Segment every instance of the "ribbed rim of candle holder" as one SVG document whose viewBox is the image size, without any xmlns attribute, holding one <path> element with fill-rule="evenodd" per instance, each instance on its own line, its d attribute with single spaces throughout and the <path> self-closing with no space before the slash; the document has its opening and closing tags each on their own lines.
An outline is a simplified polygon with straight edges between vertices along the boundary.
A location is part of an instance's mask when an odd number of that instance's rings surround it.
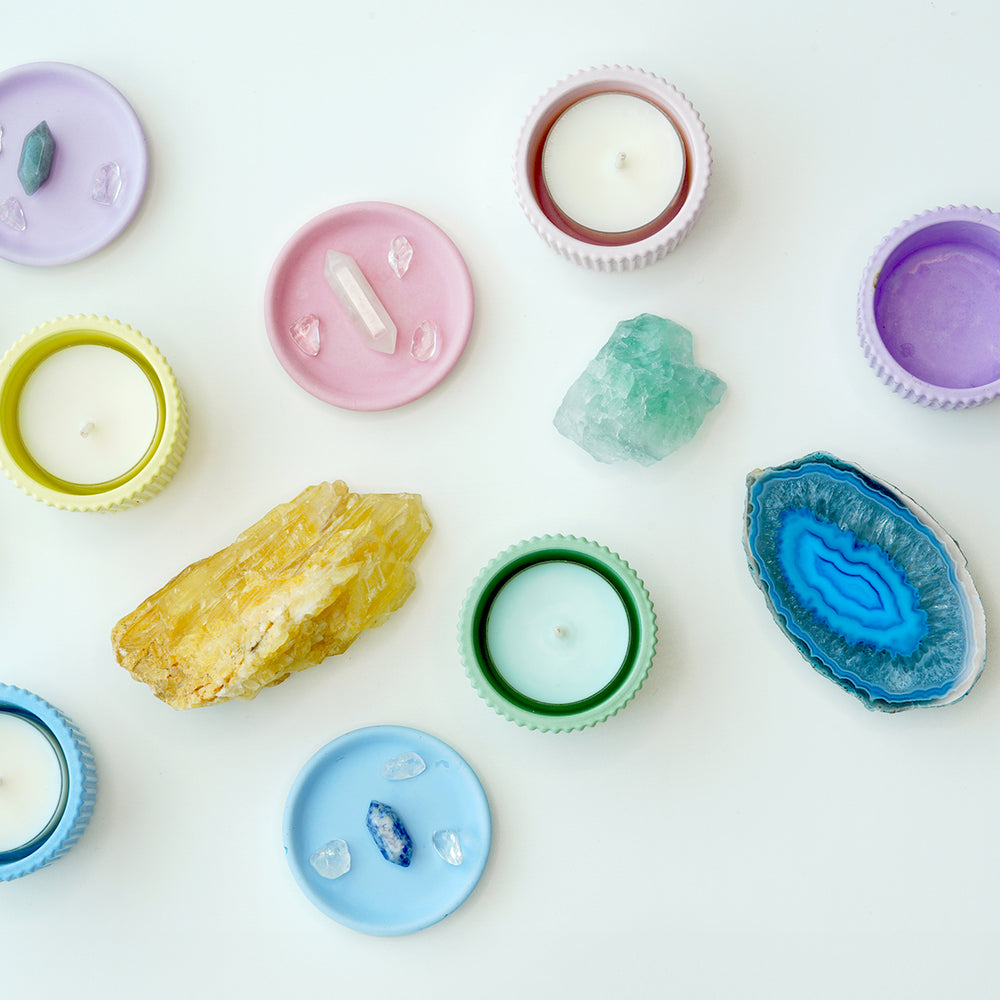
<svg viewBox="0 0 1000 1000">
<path fill-rule="evenodd" d="M 188 429 L 186 405 L 172 370 L 161 353 L 145 336 L 122 322 L 94 315 L 74 315 L 39 325 L 15 342 L 0 361 L 0 464 L 8 478 L 29 496 L 57 509 L 76 511 L 109 511 L 138 505 L 158 493 L 175 473 L 186 448 Z M 156 433 L 144 456 L 125 474 L 112 481 L 93 485 L 70 483 L 47 472 L 36 463 L 25 446 L 18 428 L 18 405 L 25 382 L 40 363 L 63 348 L 91 344 L 116 349 L 133 361 L 148 378 L 157 399 L 158 417 Z"/>
<path fill-rule="evenodd" d="M 10 685 L 0 684 L 0 710 L 10 710 L 34 720 L 50 732 L 58 744 L 66 763 L 68 779 L 68 790 L 61 818 L 41 844 L 26 856 L 10 862 L 0 862 L 0 882 L 10 881 L 44 867 L 61 857 L 77 842 L 89 823 L 95 804 L 97 788 L 97 771 L 89 743 L 73 722 L 55 707 L 27 690 Z"/>
<path fill-rule="evenodd" d="M 613 716 L 635 697 L 649 673 L 657 643 L 657 625 L 649 592 L 634 570 L 617 554 L 595 542 L 572 535 L 544 535 L 522 541 L 504 550 L 486 565 L 469 588 L 459 616 L 458 635 L 460 655 L 466 673 L 479 696 L 501 716 L 530 730 L 565 732 L 591 727 Z M 594 570 L 608 582 L 620 597 L 629 620 L 630 642 L 623 664 L 611 682 L 591 696 L 575 702 L 559 704 L 544 703 L 522 694 L 509 685 L 492 664 L 485 643 L 486 619 L 498 591 L 521 569 L 548 561 L 571 562 Z"/>
<path fill-rule="evenodd" d="M 1000 276 L 1000 215 L 974 206 L 944 206 L 922 212 L 902 223 L 887 236 L 873 253 L 864 270 L 858 297 L 857 322 L 859 337 L 865 357 L 876 374 L 889 388 L 909 401 L 935 409 L 959 409 L 979 405 L 1000 396 L 1000 370 L 993 378 L 978 380 L 979 384 L 949 386 L 921 377 L 917 371 L 929 375 L 934 359 L 920 359 L 920 346 L 905 342 L 886 344 L 887 335 L 895 337 L 901 333 L 891 318 L 880 317 L 881 298 L 889 280 L 913 254 L 937 245 L 959 251 L 963 246 L 995 258 L 995 273 Z M 998 312 L 987 332 L 990 336 L 981 353 L 982 364 L 987 367 L 991 357 L 1000 356 L 1000 316 Z M 956 308 L 969 309 L 968 299 L 962 298 Z"/>
<path fill-rule="evenodd" d="M 524 122 L 515 151 L 513 165 L 514 183 L 519 203 L 532 226 L 553 249 L 581 266 L 604 271 L 629 271 L 649 265 L 673 250 L 687 235 L 703 207 L 711 174 L 711 150 L 705 125 L 689 100 L 671 83 L 645 70 L 616 65 L 590 68 L 562 79 L 541 97 Z M 686 170 L 681 192 L 664 215 L 649 227 L 605 241 L 568 224 L 548 196 L 541 178 L 541 154 L 546 138 L 556 119 L 570 106 L 583 98 L 606 92 L 625 93 L 644 98 L 665 113 L 677 130 L 685 149 Z"/>
</svg>

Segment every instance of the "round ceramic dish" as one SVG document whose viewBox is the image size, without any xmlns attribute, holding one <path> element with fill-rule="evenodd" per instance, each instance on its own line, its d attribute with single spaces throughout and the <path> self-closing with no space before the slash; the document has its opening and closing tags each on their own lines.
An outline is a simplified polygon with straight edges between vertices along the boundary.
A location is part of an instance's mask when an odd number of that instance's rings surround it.
<svg viewBox="0 0 1000 1000">
<path fill-rule="evenodd" d="M 617 271 L 637 269 L 658 260 L 677 246 L 685 237 L 702 209 L 711 173 L 711 152 L 707 133 L 698 113 L 682 93 L 660 77 L 632 67 L 608 66 L 586 70 L 564 79 L 544 94 L 528 116 L 520 134 L 514 158 L 514 181 L 518 199 L 530 223 L 548 244 L 559 253 L 581 265 L 600 270 Z M 672 121 L 684 145 L 685 169 L 680 189 L 667 211 L 650 225 L 640 230 L 622 234 L 599 234 L 576 226 L 558 210 L 548 192 L 542 174 L 542 156 L 547 135 L 560 115 L 579 100 L 601 93 L 624 93 L 642 97 L 657 107 Z"/>
<path fill-rule="evenodd" d="M 651 600 L 645 586 L 631 567 L 618 555 L 591 541 L 571 536 L 540 536 L 514 545 L 498 555 L 481 572 L 469 590 L 461 610 L 459 622 L 459 649 L 464 668 L 477 693 L 499 714 L 521 726 L 546 731 L 569 731 L 590 727 L 614 715 L 636 695 L 648 674 L 656 645 L 657 628 Z M 618 594 L 628 620 L 627 650 L 612 679 L 597 691 L 573 701 L 557 703 L 538 700 L 509 683 L 492 658 L 487 637 L 487 625 L 492 607 L 504 585 L 523 569 L 549 564 L 569 563 L 594 571 Z"/>
<path fill-rule="evenodd" d="M 344 925 L 372 935 L 399 935 L 416 931 L 439 921 L 463 903 L 479 881 L 489 855 L 492 828 L 488 802 L 478 778 L 463 758 L 445 743 L 419 730 L 395 726 L 376 726 L 353 731 L 327 744 L 308 761 L 291 788 L 284 815 L 283 842 L 292 874 L 307 897 L 324 913 Z M 372 799 L 390 805 L 401 818 L 414 843 L 411 864 L 405 869 L 382 858 L 366 826 L 366 815 Z M 334 838 L 346 840 L 351 855 L 350 870 L 337 879 L 322 878 L 309 862 L 313 853 Z M 426 764 L 425 772 L 405 780 L 388 780 L 380 774 L 384 761 L 407 752 L 416 752 Z M 454 867 L 439 856 L 432 841 L 435 831 L 452 829 L 459 837 L 463 855 L 462 863 Z"/>
<path fill-rule="evenodd" d="M 64 792 L 61 810 L 43 833 L 22 850 L 0 855 L 0 881 L 8 881 L 35 871 L 58 859 L 74 845 L 88 825 L 96 798 L 97 776 L 93 757 L 86 739 L 71 721 L 51 705 L 29 692 L 17 687 L 0 684 L 0 712 L 10 712 L 22 716 L 45 733 L 57 750 L 63 769 Z"/>
<path fill-rule="evenodd" d="M 865 355 L 878 376 L 896 392 L 916 403 L 942 409 L 969 407 L 989 401 L 1000 393 L 1000 215 L 974 207 L 954 206 L 930 210 L 903 223 L 884 240 L 867 264 L 859 293 L 858 328 Z"/>
<path fill-rule="evenodd" d="M 22 232 L 0 222 L 0 258 L 29 265 L 58 265 L 85 258 L 111 243 L 132 221 L 144 196 L 148 170 L 148 156 L 144 132 L 134 110 L 121 93 L 101 77 L 75 65 L 45 62 L 19 66 L 0 73 L 0 125 L 3 129 L 3 152 L 0 156 L 0 204 L 13 197 L 20 204 L 26 226 Z M 32 196 L 26 195 L 16 175 L 24 136 L 43 120 L 47 122 L 57 145 L 49 178 Z M 106 162 L 119 165 L 122 188 L 112 205 L 99 204 L 90 197 L 95 174 Z"/>
<path fill-rule="evenodd" d="M 372 202 L 341 206 L 315 218 L 293 235 L 274 262 L 265 293 L 265 318 L 268 337 L 277 359 L 296 383 L 321 400 L 351 410 L 379 410 L 393 408 L 419 398 L 440 383 L 458 362 L 470 335 L 475 308 L 470 274 L 457 247 L 441 229 L 420 214 L 397 205 Z M 324 277 L 326 251 L 337 250 L 353 257 L 398 329 L 396 350 L 389 355 L 375 351 L 363 340 Z M 315 357 L 304 354 L 293 341 L 289 329 L 305 315 L 317 316 L 320 326 L 320 351 Z M 429 361 L 417 360 L 409 353 L 415 330 L 429 320 L 438 328 L 438 351 Z M 395 274 L 387 258 L 391 243 L 398 236 L 406 237 L 414 249 L 412 259 L 402 278 Z"/>
<path fill-rule="evenodd" d="M 183 454 L 187 438 L 186 406 L 169 365 L 154 345 L 131 327 L 106 317 L 76 316 L 56 320 L 33 329 L 10 348 L 0 363 L 0 465 L 9 478 L 28 495 L 57 508 L 79 511 L 97 511 L 137 505 L 155 495 L 173 475 Z M 40 363 L 60 350 L 88 343 L 122 352 L 145 373 L 155 393 L 158 413 L 156 432 L 145 454 L 133 468 L 115 480 L 94 485 L 74 483 L 58 478 L 39 466 L 25 446 L 18 423 L 18 406 L 25 383 Z"/>
</svg>

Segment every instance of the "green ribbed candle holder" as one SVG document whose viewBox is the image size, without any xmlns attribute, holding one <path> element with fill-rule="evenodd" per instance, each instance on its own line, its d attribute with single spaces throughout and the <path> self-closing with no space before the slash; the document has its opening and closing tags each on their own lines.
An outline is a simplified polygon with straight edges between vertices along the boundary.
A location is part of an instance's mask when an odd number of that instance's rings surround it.
<svg viewBox="0 0 1000 1000">
<path fill-rule="evenodd" d="M 593 541 L 573 536 L 549 535 L 525 540 L 503 551 L 483 569 L 468 591 L 459 619 L 459 645 L 462 662 L 475 690 L 497 713 L 523 727 L 546 731 L 570 731 L 592 726 L 614 715 L 634 697 L 648 675 L 656 645 L 657 629 L 652 603 L 643 582 L 621 557 Z"/>
</svg>

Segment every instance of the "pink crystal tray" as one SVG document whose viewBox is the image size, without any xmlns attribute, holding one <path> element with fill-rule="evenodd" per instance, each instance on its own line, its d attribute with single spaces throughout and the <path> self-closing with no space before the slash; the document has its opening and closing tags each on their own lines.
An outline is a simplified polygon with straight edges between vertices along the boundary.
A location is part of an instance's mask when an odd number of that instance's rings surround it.
<svg viewBox="0 0 1000 1000">
<path fill-rule="evenodd" d="M 113 241 L 130 224 L 144 196 L 148 169 L 148 157 L 144 132 L 134 110 L 121 93 L 101 77 L 75 65 L 60 63 L 32 63 L 0 72 L 0 127 L 3 131 L 0 152 L 0 204 L 16 198 L 25 219 L 22 231 L 0 222 L 0 258 L 28 265 L 59 265 L 89 256 Z M 16 175 L 24 136 L 43 120 L 48 123 L 56 145 L 49 178 L 32 196 L 26 195 Z M 122 187 L 112 204 L 100 204 L 90 197 L 96 172 L 107 163 L 117 163 Z"/>
<path fill-rule="evenodd" d="M 419 213 L 393 204 L 369 202 L 337 207 L 313 219 L 292 236 L 273 265 L 265 293 L 265 322 L 270 343 L 280 363 L 296 383 L 321 400 L 351 410 L 379 410 L 393 408 L 415 400 L 439 384 L 456 364 L 468 341 L 474 313 L 474 299 L 470 275 L 458 248 L 442 230 Z M 352 256 L 398 329 L 396 348 L 390 355 L 372 349 L 356 329 L 324 277 L 326 251 L 336 250 Z M 320 349 L 314 357 L 302 351 L 291 336 L 291 327 L 308 315 L 320 319 Z M 410 354 L 416 330 L 429 321 L 437 327 L 437 350 L 429 360 L 418 360 Z M 412 259 L 401 278 L 390 265 L 389 250 L 395 237 L 405 237 L 413 247 Z"/>
</svg>

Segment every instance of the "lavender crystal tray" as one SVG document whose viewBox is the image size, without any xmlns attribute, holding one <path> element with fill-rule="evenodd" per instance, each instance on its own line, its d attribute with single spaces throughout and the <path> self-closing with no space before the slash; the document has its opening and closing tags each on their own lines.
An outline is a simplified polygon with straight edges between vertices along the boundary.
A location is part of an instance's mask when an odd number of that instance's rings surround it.
<svg viewBox="0 0 1000 1000">
<path fill-rule="evenodd" d="M 308 761 L 291 789 L 285 809 L 283 840 L 290 871 L 307 897 L 323 912 L 345 926 L 374 935 L 399 935 L 419 930 L 442 919 L 463 903 L 478 883 L 488 858 L 492 828 L 488 802 L 478 778 L 463 758 L 445 743 L 419 730 L 396 726 L 378 726 L 353 731 L 327 744 Z M 389 805 L 398 813 L 413 841 L 412 861 L 405 869 L 382 858 L 366 826 L 366 815 L 373 799 Z M 322 877 L 309 861 L 315 852 L 333 839 L 346 840 L 350 853 L 350 870 L 336 879 Z M 389 780 L 380 773 L 384 761 L 414 751 L 427 765 L 422 774 L 403 780 Z M 447 829 L 457 833 L 462 849 L 461 865 L 446 863 L 433 846 L 434 833 Z"/>
<path fill-rule="evenodd" d="M 61 63 L 34 63 L 11 68 L 0 74 L 0 207 L 12 199 L 16 204 L 5 222 L 0 222 L 0 258 L 21 264 L 48 266 L 67 263 L 89 256 L 112 242 L 130 224 L 142 201 L 147 181 L 148 157 L 144 132 L 134 110 L 122 94 L 103 78 L 78 66 Z M 29 197 L 16 175 L 24 137 L 42 121 L 47 122 L 56 143 L 49 178 Z M 98 171 L 109 164 L 117 170 L 114 197 L 102 203 L 91 197 Z M 22 230 L 9 222 L 23 224 Z"/>
</svg>

